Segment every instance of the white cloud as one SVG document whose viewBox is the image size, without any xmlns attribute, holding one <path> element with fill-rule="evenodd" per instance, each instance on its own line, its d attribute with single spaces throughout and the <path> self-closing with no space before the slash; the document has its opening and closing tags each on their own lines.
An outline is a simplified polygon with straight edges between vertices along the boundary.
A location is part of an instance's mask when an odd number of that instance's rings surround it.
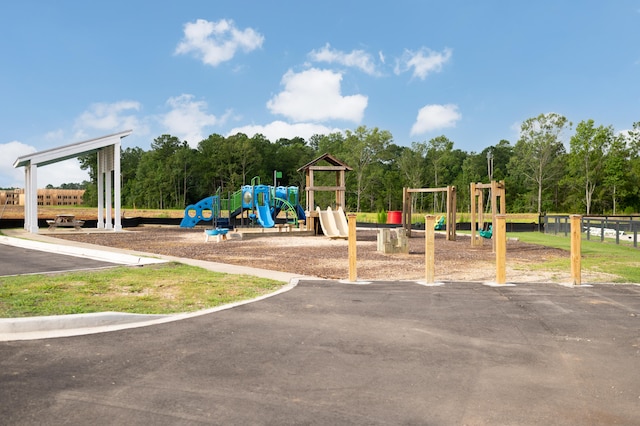
<svg viewBox="0 0 640 426">
<path fill-rule="evenodd" d="M 188 142 L 194 148 L 199 142 L 205 138 L 203 131 L 208 127 L 221 124 L 229 117 L 229 112 L 220 118 L 206 112 L 207 104 L 205 101 L 195 101 L 193 95 L 187 94 L 183 94 L 179 96 L 170 98 L 166 103 L 172 109 L 160 118 L 161 123 L 166 129 L 166 133 L 170 134 Z"/>
<path fill-rule="evenodd" d="M 16 141 L 12 141 L 4 144 L 0 144 L 0 150 L 3 154 L 0 158 L 0 187 L 11 187 L 24 188 L 24 167 L 14 168 L 13 164 L 18 157 L 30 154 L 37 151 L 35 147 Z M 79 163 L 77 159 L 71 159 L 38 168 L 37 176 L 38 178 L 38 187 L 43 188 L 50 184 L 56 186 L 66 183 L 80 183 L 85 180 L 89 180 L 88 172 L 80 169 Z"/>
<path fill-rule="evenodd" d="M 322 49 L 311 51 L 308 56 L 314 61 L 318 62 L 337 63 L 345 66 L 357 68 L 366 73 L 372 75 L 376 75 L 377 73 L 376 68 L 371 55 L 362 50 L 354 50 L 348 53 L 333 49 L 332 49 L 328 42 Z"/>
<path fill-rule="evenodd" d="M 227 136 L 234 135 L 238 133 L 243 133 L 252 138 L 256 134 L 261 134 L 273 143 L 281 138 L 292 139 L 296 137 L 300 137 L 308 141 L 311 136 L 318 134 L 326 134 L 342 132 L 342 129 L 332 128 L 323 125 L 311 123 L 298 123 L 292 124 L 281 121 L 275 121 L 266 125 L 248 125 L 234 128 L 229 131 Z"/>
<path fill-rule="evenodd" d="M 125 100 L 113 103 L 96 103 L 91 105 L 88 110 L 82 113 L 76 120 L 74 126 L 76 139 L 85 139 L 97 131 L 106 133 L 132 129 L 140 134 L 144 134 L 148 132 L 147 126 L 131 111 L 138 112 L 141 108 L 140 102 Z M 48 136 L 56 136 L 55 132 Z"/>
<path fill-rule="evenodd" d="M 448 62 L 452 55 L 452 49 L 446 48 L 441 52 L 436 52 L 424 47 L 416 52 L 414 52 L 406 49 L 401 59 L 396 62 L 395 73 L 398 74 L 413 69 L 413 76 L 424 80 L 430 72 L 439 72 L 447 61 Z"/>
<path fill-rule="evenodd" d="M 344 120 L 359 123 L 362 119 L 369 99 L 363 95 L 341 96 L 341 89 L 342 73 L 312 68 L 298 73 L 289 70 L 282 78 L 282 83 L 286 88 L 267 102 L 267 107 L 272 113 L 282 115 L 294 121 L 311 121 Z"/>
<path fill-rule="evenodd" d="M 18 157 L 36 152 L 36 148 L 17 141 L 11 141 L 11 142 L 0 144 L 0 152 L 2 152 L 2 156 L 0 156 L 0 187 L 24 187 L 24 168 L 14 168 L 13 165 L 15 161 Z"/>
<path fill-rule="evenodd" d="M 411 129 L 411 135 L 417 135 L 444 128 L 455 127 L 456 122 L 461 119 L 461 115 L 458 111 L 458 107 L 452 104 L 442 105 L 433 104 L 431 105 L 426 105 L 419 110 L 417 118 Z"/>
<path fill-rule="evenodd" d="M 50 184 L 54 186 L 58 186 L 64 183 L 80 183 L 90 180 L 88 171 L 80 169 L 80 164 L 77 158 L 73 158 L 68 160 L 52 164 L 38 169 L 38 187 L 43 188 Z"/>
<path fill-rule="evenodd" d="M 215 67 L 221 63 L 231 60 L 239 49 L 248 52 L 260 48 L 264 41 L 264 37 L 251 28 L 240 30 L 235 26 L 233 21 L 223 19 L 216 22 L 211 22 L 203 19 L 199 19 L 194 22 L 184 24 L 184 37 L 175 49 L 175 54 L 183 54 L 192 53 L 205 64 Z"/>
<path fill-rule="evenodd" d="M 64 131 L 61 129 L 55 129 L 57 130 L 50 131 L 45 134 L 44 139 L 48 141 L 58 141 L 63 140 L 64 136 Z"/>
</svg>

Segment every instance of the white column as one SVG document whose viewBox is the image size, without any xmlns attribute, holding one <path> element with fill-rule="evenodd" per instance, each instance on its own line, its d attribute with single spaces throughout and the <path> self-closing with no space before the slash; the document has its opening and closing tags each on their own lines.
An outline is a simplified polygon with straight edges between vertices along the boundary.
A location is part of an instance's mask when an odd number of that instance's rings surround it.
<svg viewBox="0 0 640 426">
<path fill-rule="evenodd" d="M 113 229 L 112 220 L 112 187 L 111 168 L 107 168 L 105 171 L 105 229 Z"/>
<path fill-rule="evenodd" d="M 29 231 L 31 218 L 30 211 L 31 207 L 29 198 L 30 194 L 29 186 L 30 184 L 30 164 L 25 166 L 24 174 L 25 172 L 24 189 L 24 230 Z"/>
<path fill-rule="evenodd" d="M 104 158 L 103 151 L 99 150 L 97 153 L 97 186 L 98 208 L 97 229 L 104 229 Z"/>
<path fill-rule="evenodd" d="M 29 169 L 29 181 L 25 190 L 25 204 L 29 206 L 29 223 L 27 231 L 33 233 L 38 233 L 39 229 L 38 224 L 38 205 L 37 164 L 30 164 Z"/>
<path fill-rule="evenodd" d="M 119 140 L 117 143 L 112 146 L 113 151 L 114 177 L 114 202 L 115 206 L 114 229 L 116 231 L 122 230 L 121 215 L 121 159 L 120 155 L 121 143 Z"/>
</svg>

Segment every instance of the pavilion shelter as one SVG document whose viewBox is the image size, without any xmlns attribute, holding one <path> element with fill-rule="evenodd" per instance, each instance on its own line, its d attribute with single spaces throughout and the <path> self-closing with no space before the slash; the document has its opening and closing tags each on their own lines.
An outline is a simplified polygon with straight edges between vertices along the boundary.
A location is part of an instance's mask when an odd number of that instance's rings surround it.
<svg viewBox="0 0 640 426">
<path fill-rule="evenodd" d="M 24 230 L 33 233 L 38 233 L 38 200 L 37 196 L 38 186 L 37 172 L 39 168 L 84 155 L 93 153 L 97 153 L 98 215 L 97 228 L 118 231 L 122 230 L 121 217 L 121 161 L 120 157 L 121 139 L 132 134 L 132 129 L 121 132 L 70 144 L 18 157 L 14 163 L 14 167 L 25 167 L 25 197 Z M 112 219 L 112 209 L 114 214 Z"/>
</svg>

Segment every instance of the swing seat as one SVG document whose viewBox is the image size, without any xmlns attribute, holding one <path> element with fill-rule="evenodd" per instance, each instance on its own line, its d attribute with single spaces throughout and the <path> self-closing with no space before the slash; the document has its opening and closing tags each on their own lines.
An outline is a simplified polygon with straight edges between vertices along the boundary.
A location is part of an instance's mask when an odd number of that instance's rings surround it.
<svg viewBox="0 0 640 426">
<path fill-rule="evenodd" d="M 443 230 L 445 226 L 445 218 L 444 216 L 440 216 L 434 227 L 435 230 Z"/>
<path fill-rule="evenodd" d="M 491 239 L 492 237 L 492 226 L 491 224 L 487 230 L 479 230 L 479 235 L 484 238 L 487 239 Z"/>
</svg>

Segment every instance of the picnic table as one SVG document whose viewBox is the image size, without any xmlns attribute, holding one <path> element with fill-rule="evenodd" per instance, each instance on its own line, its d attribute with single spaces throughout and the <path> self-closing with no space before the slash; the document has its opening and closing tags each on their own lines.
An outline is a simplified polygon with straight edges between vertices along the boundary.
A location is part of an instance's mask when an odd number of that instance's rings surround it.
<svg viewBox="0 0 640 426">
<path fill-rule="evenodd" d="M 54 230 L 58 227 L 72 227 L 77 230 L 81 228 L 85 221 L 75 219 L 75 215 L 71 214 L 58 214 L 54 220 L 47 220 L 47 224 L 49 225 L 49 230 Z"/>
</svg>

